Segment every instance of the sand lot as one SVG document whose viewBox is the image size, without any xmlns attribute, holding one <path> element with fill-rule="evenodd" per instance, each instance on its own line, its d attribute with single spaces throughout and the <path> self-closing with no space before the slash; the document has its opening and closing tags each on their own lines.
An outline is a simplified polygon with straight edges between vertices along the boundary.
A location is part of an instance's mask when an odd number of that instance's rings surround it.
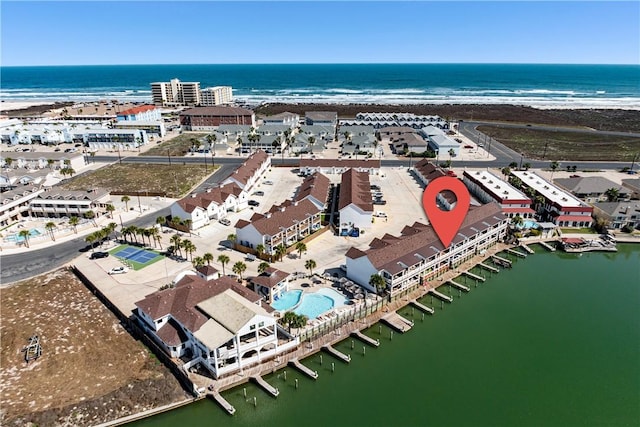
<svg viewBox="0 0 640 427">
<path fill-rule="evenodd" d="M 0 393 L 2 397 L 2 414 L 0 420 L 1 425 L 24 425 L 31 422 L 37 425 L 93 425 L 136 412 L 184 399 L 186 395 L 173 375 L 140 343 L 133 339 L 109 310 L 69 271 L 61 269 L 54 272 L 25 281 L 0 291 L 0 306 L 2 317 L 0 332 L 1 347 L 0 382 Z M 26 364 L 22 350 L 31 335 L 39 335 L 43 353 L 38 360 Z"/>
</svg>

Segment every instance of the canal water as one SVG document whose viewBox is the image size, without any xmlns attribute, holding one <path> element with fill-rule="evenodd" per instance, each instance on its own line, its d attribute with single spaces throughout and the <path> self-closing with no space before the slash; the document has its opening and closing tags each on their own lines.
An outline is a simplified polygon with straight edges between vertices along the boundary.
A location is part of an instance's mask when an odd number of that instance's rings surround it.
<svg viewBox="0 0 640 427">
<path fill-rule="evenodd" d="M 302 362 L 319 373 L 318 381 L 313 381 L 291 367 L 277 373 L 264 377 L 280 390 L 280 397 L 273 398 L 251 383 L 222 393 L 236 409 L 235 416 L 228 416 L 214 401 L 206 400 L 132 424 L 136 427 L 190 425 L 213 426 L 614 426 L 640 426 L 640 246 L 620 244 L 618 253 L 587 253 L 580 255 L 548 252 L 534 244 L 536 254 L 514 262 L 514 267 L 496 274 L 478 270 L 488 281 L 476 285 L 468 278 L 466 284 L 472 288 L 467 294 L 452 290 L 454 302 L 443 307 L 434 299 L 435 315 L 422 317 L 421 311 L 407 307 L 400 313 L 415 320 L 414 328 L 406 334 L 393 333 L 385 326 L 374 325 L 365 333 L 382 341 L 379 348 L 369 347 L 356 339 L 347 338 L 334 347 L 352 355 L 352 363 L 346 364 L 325 353 L 316 354 Z M 430 306 L 430 297 L 422 300 Z"/>
</svg>

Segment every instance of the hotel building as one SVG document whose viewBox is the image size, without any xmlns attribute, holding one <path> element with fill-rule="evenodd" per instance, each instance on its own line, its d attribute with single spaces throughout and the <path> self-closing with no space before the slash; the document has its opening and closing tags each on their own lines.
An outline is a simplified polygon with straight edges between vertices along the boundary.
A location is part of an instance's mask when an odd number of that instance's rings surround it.
<svg viewBox="0 0 640 427">
<path fill-rule="evenodd" d="M 155 105 L 172 107 L 177 106 L 193 106 L 201 104 L 200 92 L 200 82 L 181 82 L 178 78 L 165 82 L 157 82 L 151 83 L 152 98 Z"/>
<path fill-rule="evenodd" d="M 200 94 L 200 106 L 214 106 L 226 104 L 229 104 L 233 102 L 232 87 L 230 86 L 216 86 L 203 89 Z"/>
<path fill-rule="evenodd" d="M 507 182 L 490 172 L 486 171 L 475 171 L 473 172 L 465 171 L 463 175 L 463 181 L 469 190 L 477 199 L 483 203 L 497 202 L 506 216 L 510 218 L 517 216 L 524 218 L 533 218 L 535 212 L 531 207 L 532 202 L 530 198 Z"/>
</svg>

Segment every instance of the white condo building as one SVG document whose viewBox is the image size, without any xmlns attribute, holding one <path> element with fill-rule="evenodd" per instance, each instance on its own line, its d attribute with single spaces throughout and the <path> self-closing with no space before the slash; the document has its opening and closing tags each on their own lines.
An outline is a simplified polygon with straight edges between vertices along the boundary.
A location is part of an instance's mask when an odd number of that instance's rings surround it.
<svg viewBox="0 0 640 427">
<path fill-rule="evenodd" d="M 232 86 L 217 86 L 206 88 L 201 90 L 200 99 L 200 106 L 212 106 L 228 104 L 232 103 L 233 99 L 232 90 Z"/>
<path fill-rule="evenodd" d="M 178 78 L 165 82 L 155 82 L 151 83 L 152 98 L 155 105 L 162 106 L 193 106 L 201 104 L 200 93 L 200 82 L 181 82 Z"/>
</svg>

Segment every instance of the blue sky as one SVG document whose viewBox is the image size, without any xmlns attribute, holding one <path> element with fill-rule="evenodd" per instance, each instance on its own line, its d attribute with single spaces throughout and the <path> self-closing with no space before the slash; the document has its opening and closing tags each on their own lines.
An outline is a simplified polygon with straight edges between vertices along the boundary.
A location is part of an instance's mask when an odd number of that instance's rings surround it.
<svg viewBox="0 0 640 427">
<path fill-rule="evenodd" d="M 39 2 L 2 0 L 1 5 L 1 65 L 42 65 L 248 63 L 581 63 L 640 64 L 640 2 L 517 2 L 421 2 L 379 2 L 359 1 L 349 2 L 271 1 L 249 2 L 158 2 L 152 1 L 130 2 Z"/>
</svg>

